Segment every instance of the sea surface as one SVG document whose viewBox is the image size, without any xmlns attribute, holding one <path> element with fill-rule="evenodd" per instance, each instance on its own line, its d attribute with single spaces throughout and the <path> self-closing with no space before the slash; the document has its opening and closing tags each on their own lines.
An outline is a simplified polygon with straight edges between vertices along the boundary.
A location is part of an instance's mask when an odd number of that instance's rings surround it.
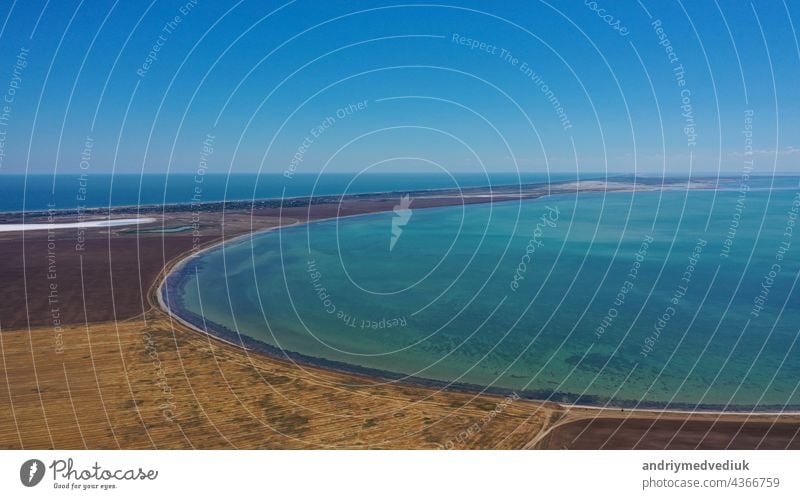
<svg viewBox="0 0 800 499">
<path fill-rule="evenodd" d="M 24 175 L 8 174 L 0 175 L 0 212 L 41 211 L 50 209 L 69 210 L 84 208 L 172 204 L 197 202 L 232 201 L 349 193 L 360 193 L 498 185 L 506 185 L 574 180 L 577 174 L 535 174 L 496 173 L 488 174 L 385 173 L 377 174 L 328 173 L 323 175 L 295 174 L 291 179 L 279 174 L 180 174 L 92 174 Z M 601 178 L 603 174 L 594 173 L 581 176 L 585 178 Z"/>
<path fill-rule="evenodd" d="M 398 203 L 398 211 L 314 223 L 262 233 L 213 248 L 190 259 L 168 279 L 163 296 L 173 311 L 203 328 L 252 345 L 256 343 L 358 371 L 376 370 L 418 379 L 461 384 L 559 401 L 629 407 L 774 411 L 800 408 L 800 294 L 796 288 L 800 267 L 800 231 L 795 225 L 800 205 L 800 185 L 797 178 L 750 178 L 741 192 L 737 181 L 724 190 L 708 190 L 562 195 L 526 201 L 414 210 L 414 203 Z"/>
</svg>

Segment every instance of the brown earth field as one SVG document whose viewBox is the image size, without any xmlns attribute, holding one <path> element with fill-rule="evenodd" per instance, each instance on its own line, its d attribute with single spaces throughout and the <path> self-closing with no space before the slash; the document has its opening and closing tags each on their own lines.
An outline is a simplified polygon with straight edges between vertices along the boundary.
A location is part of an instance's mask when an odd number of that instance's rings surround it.
<svg viewBox="0 0 800 499">
<path fill-rule="evenodd" d="M 163 277 L 175 263 L 198 249 L 250 232 L 305 221 L 394 209 L 401 193 L 271 201 L 211 203 L 197 205 L 121 208 L 50 214 L 51 221 L 64 222 L 87 218 L 153 217 L 157 221 L 134 230 L 125 227 L 0 233 L 0 449 L 270 448 L 539 449 L 587 449 L 800 448 L 800 416 L 661 412 L 587 408 L 401 383 L 299 364 L 237 348 L 180 324 L 157 306 L 154 292 Z M 570 194 L 580 190 L 631 190 L 631 183 L 510 187 L 413 193 L 415 208 L 532 198 L 552 193 Z M 193 230 L 171 233 L 142 231 L 193 225 Z M 25 223 L 45 222 L 48 213 L 25 214 Z M 20 223 L 20 214 L 0 215 L 0 223 Z"/>
</svg>

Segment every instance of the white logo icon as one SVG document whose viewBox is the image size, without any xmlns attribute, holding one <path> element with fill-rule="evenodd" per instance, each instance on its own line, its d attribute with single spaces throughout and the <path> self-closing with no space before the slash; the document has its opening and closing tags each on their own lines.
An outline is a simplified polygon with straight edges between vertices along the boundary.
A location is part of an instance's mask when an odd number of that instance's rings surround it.
<svg viewBox="0 0 800 499">
<path fill-rule="evenodd" d="M 412 211 L 410 207 L 412 200 L 409 194 L 402 196 L 399 204 L 394 206 L 393 210 L 395 214 L 392 219 L 391 237 L 389 247 L 390 251 L 392 251 L 403 232 L 403 227 L 405 227 L 409 221 L 412 215 Z"/>
</svg>

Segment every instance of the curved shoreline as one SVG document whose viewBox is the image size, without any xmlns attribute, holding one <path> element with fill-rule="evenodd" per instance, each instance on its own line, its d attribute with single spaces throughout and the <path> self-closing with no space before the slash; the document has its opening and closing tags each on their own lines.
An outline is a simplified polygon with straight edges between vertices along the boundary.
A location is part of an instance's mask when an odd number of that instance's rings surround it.
<svg viewBox="0 0 800 499">
<path fill-rule="evenodd" d="M 282 349 L 234 331 L 180 307 L 170 307 L 164 297 L 164 292 L 178 291 L 170 286 L 170 278 L 181 279 L 186 266 L 191 260 L 215 248 L 247 238 L 251 238 L 278 230 L 334 220 L 373 215 L 381 211 L 374 211 L 365 213 L 308 220 L 266 228 L 216 241 L 178 257 L 164 267 L 152 290 L 157 306 L 170 317 L 189 329 L 237 348 L 258 353 L 267 357 L 340 373 L 359 376 L 376 380 L 404 383 L 420 387 L 480 395 L 506 396 L 515 394 L 529 401 L 545 404 L 555 404 L 567 409 L 573 408 L 600 411 L 623 411 L 680 415 L 693 414 L 715 416 L 781 416 L 800 415 L 800 407 L 788 406 L 760 406 L 763 410 L 753 406 L 709 404 L 676 403 L 667 408 L 662 403 L 631 400 L 617 400 L 612 404 L 602 405 L 610 399 L 595 395 L 580 395 L 568 392 L 558 392 L 547 390 L 522 390 L 424 378 L 395 372 L 316 357 Z M 485 201 L 492 203 L 538 199 L 560 194 L 556 193 L 537 197 L 495 201 L 491 200 Z M 599 191 L 605 193 L 636 192 L 633 184 L 629 190 Z M 587 189 L 586 193 L 599 192 Z"/>
</svg>

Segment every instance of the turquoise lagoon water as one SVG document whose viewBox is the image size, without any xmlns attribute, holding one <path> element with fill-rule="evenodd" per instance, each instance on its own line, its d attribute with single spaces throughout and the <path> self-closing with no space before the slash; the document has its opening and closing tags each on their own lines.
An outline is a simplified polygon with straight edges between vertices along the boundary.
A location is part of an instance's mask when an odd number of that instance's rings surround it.
<svg viewBox="0 0 800 499">
<path fill-rule="evenodd" d="M 560 401 L 627 406 L 779 410 L 800 407 L 800 302 L 795 283 L 800 267 L 800 236 L 790 231 L 798 206 L 798 179 L 755 180 L 745 197 L 735 191 L 682 191 L 565 195 L 528 201 L 415 210 L 411 200 L 410 213 L 382 213 L 297 226 L 240 239 L 195 256 L 167 280 L 166 299 L 175 312 L 203 328 L 240 335 L 279 349 L 350 366 L 355 370 L 372 369 L 441 382 L 463 383 Z"/>
</svg>

